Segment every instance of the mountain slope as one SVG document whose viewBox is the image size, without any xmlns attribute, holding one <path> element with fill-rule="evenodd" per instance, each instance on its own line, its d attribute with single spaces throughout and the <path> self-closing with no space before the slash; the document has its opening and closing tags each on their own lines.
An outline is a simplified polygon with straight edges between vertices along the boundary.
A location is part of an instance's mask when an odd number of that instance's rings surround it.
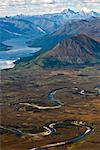
<svg viewBox="0 0 100 150">
<path fill-rule="evenodd" d="M 0 51 L 4 51 L 12 49 L 11 48 L 11 47 L 0 42 Z"/>
<path fill-rule="evenodd" d="M 21 37 L 28 38 L 32 37 L 34 40 L 34 38 L 43 36 L 47 33 L 40 28 L 41 27 L 36 26 L 32 23 L 29 21 L 21 19 L 7 18 L 1 18 L 0 21 L 0 32 L 2 39 L 1 37 L 0 41 L 4 41 L 11 38 Z"/>
<path fill-rule="evenodd" d="M 26 39 L 32 43 L 28 44 L 31 46 L 37 45 L 45 45 L 43 41 L 47 40 L 48 43 L 50 37 L 50 46 L 51 45 L 53 45 L 51 39 L 53 37 L 55 37 L 55 39 L 54 43 L 57 44 L 55 41 L 56 41 L 56 38 L 59 43 L 60 37 L 62 40 L 63 36 L 68 36 L 76 34 L 79 34 L 81 30 L 86 28 L 86 34 L 87 33 L 91 34 L 91 33 L 96 36 L 100 36 L 98 35 L 97 35 L 100 28 L 100 20 L 98 23 L 97 21 L 100 16 L 100 14 L 96 12 L 92 12 L 94 11 L 88 13 L 81 11 L 83 12 L 76 12 L 70 9 L 67 9 L 62 12 L 58 13 L 50 14 L 39 15 L 33 16 L 28 16 L 20 15 L 12 17 L 8 17 L 0 18 L 0 33 L 2 36 L 2 38 L 0 40 L 1 42 L 12 38 L 21 37 L 28 38 Z M 91 17 L 95 19 L 91 21 L 90 20 Z M 58 35 L 59 34 L 58 40 L 57 38 L 56 35 Z M 90 27 L 90 33 L 87 30 L 89 30 Z M 64 33 L 60 33 L 62 32 L 62 29 Z M 71 27 L 71 32 L 70 30 Z M 37 42 L 40 41 L 42 42 Z M 99 24 L 99 28 L 98 26 Z M 44 39 L 43 37 L 44 35 Z"/>
<path fill-rule="evenodd" d="M 70 65 L 80 65 L 87 64 L 98 63 L 100 60 L 99 61 L 100 55 L 100 42 L 98 42 L 91 38 L 86 35 L 82 34 L 75 36 L 71 38 L 63 40 L 63 41 L 58 43 L 54 48 L 46 52 L 45 52 L 37 57 L 34 61 L 36 64 L 40 66 L 45 68 L 58 67 Z M 31 62 L 32 64 L 32 61 Z"/>
<path fill-rule="evenodd" d="M 100 39 L 100 18 L 97 18 L 94 17 L 90 18 L 86 20 L 74 20 L 66 22 L 66 23 L 57 30 L 51 34 L 44 36 L 44 37 L 29 41 L 28 43 L 30 47 L 38 46 L 43 48 L 44 49 L 51 49 L 53 47 L 59 42 L 66 38 L 68 38 L 81 33 L 82 32 L 89 35 L 90 36 L 96 37 L 96 38 Z"/>
</svg>

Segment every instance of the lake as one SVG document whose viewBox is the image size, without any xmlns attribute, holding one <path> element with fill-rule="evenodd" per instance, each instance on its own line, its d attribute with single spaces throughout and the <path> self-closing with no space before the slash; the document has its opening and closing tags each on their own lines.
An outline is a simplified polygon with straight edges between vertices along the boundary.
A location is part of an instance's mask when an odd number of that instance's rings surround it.
<svg viewBox="0 0 100 150">
<path fill-rule="evenodd" d="M 38 48 L 32 48 L 28 47 L 26 43 L 26 39 L 22 38 L 18 38 L 14 39 L 8 40 L 4 42 L 3 43 L 9 46 L 12 46 L 11 50 L 5 51 L 0 51 L 0 70 L 4 69 L 13 68 L 15 66 L 14 62 L 19 59 L 23 57 L 26 57 L 31 56 L 36 52 L 42 49 L 40 47 Z"/>
</svg>

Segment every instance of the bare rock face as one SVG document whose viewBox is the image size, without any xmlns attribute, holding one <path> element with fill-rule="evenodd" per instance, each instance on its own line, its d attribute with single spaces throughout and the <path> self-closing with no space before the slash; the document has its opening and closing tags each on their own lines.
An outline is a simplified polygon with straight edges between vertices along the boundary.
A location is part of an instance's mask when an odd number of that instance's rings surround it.
<svg viewBox="0 0 100 150">
<path fill-rule="evenodd" d="M 46 52 L 39 56 L 38 57 L 36 60 L 36 63 L 40 65 L 42 64 L 45 67 L 50 67 L 67 66 L 69 64 L 90 64 L 99 62 L 100 52 L 100 42 L 95 40 L 88 36 L 84 34 L 80 34 L 78 35 L 68 39 L 64 39 L 63 41 L 58 43 L 54 48 Z"/>
</svg>

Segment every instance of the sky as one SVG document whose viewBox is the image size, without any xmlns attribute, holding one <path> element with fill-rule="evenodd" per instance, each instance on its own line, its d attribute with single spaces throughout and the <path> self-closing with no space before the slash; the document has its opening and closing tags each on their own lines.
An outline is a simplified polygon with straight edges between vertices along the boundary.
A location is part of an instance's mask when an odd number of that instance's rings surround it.
<svg viewBox="0 0 100 150">
<path fill-rule="evenodd" d="M 100 0 L 0 0 L 0 16 L 11 16 L 20 14 L 31 15 L 36 15 L 50 13 L 60 12 L 64 10 L 65 9 L 69 8 L 73 10 L 82 10 L 87 12 L 93 10 L 99 12 L 100 12 Z"/>
</svg>

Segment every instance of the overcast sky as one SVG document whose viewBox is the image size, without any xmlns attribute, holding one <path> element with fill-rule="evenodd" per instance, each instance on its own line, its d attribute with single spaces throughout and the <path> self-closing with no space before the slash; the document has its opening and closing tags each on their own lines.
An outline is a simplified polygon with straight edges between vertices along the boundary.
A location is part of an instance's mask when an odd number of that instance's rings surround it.
<svg viewBox="0 0 100 150">
<path fill-rule="evenodd" d="M 59 12 L 65 9 L 70 8 L 74 10 L 83 10 L 87 12 L 91 10 L 98 11 L 98 12 L 100 11 L 99 7 L 100 9 L 100 0 L 0 0 L 0 16 L 8 16 L 20 14 L 31 15 L 35 15 L 39 14 L 50 13 Z"/>
</svg>

